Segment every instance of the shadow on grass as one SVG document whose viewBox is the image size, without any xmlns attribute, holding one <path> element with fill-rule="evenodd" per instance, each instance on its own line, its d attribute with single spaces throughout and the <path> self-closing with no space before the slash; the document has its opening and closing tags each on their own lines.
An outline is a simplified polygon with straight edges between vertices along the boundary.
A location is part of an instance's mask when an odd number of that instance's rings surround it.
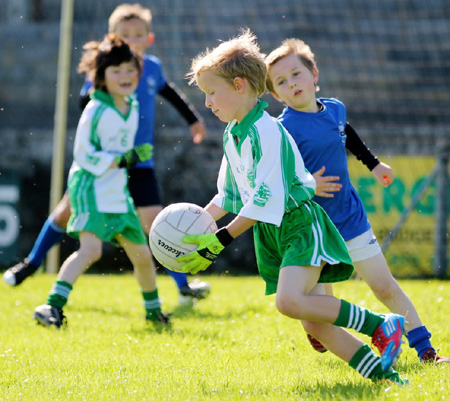
<svg viewBox="0 0 450 401">
<path fill-rule="evenodd" d="M 335 383 L 319 382 L 314 385 L 297 386 L 297 387 L 293 389 L 292 393 L 297 395 L 304 399 L 327 400 L 331 399 L 350 400 L 357 399 L 372 400 L 385 394 L 388 388 L 392 388 L 395 391 L 401 387 L 393 383 L 386 382 L 372 383 L 369 379 L 367 382 L 357 383 Z M 341 377 L 344 382 L 346 377 Z M 329 394 L 333 394 L 332 398 Z"/>
<path fill-rule="evenodd" d="M 248 307 L 245 309 L 232 309 L 217 311 L 212 311 L 210 310 L 206 311 L 201 308 L 198 308 L 194 303 L 194 306 L 184 305 L 179 305 L 173 309 L 172 313 L 171 311 L 172 316 L 178 319 L 190 319 L 192 318 L 205 320 L 218 319 L 222 320 L 235 319 L 241 319 L 243 315 L 264 315 L 266 312 L 265 306 L 257 307 Z"/>
<path fill-rule="evenodd" d="M 125 311 L 121 308 L 111 307 L 112 306 L 107 307 L 95 305 L 90 305 L 81 307 L 76 305 L 69 305 L 64 308 L 64 312 L 67 316 L 78 314 L 93 313 L 97 313 L 103 315 L 117 316 L 123 318 L 133 318 L 134 313 Z M 144 311 L 142 311 L 142 315 L 144 316 Z"/>
<path fill-rule="evenodd" d="M 222 320 L 237 319 L 241 319 L 243 314 L 248 315 L 264 314 L 264 308 L 250 308 L 243 310 L 236 310 L 231 309 L 226 311 L 218 312 L 204 311 L 193 306 L 189 305 L 179 305 L 172 310 L 167 311 L 163 306 L 163 312 L 168 312 L 172 319 L 180 320 L 187 319 L 196 319 L 205 320 L 218 319 Z M 96 304 L 80 306 L 76 304 L 64 307 L 64 313 L 69 316 L 78 314 L 95 313 L 107 316 L 115 316 L 128 319 L 134 319 L 136 315 L 136 308 L 128 312 L 121 307 L 107 306 L 109 307 L 94 305 Z M 142 310 L 142 314 L 144 317 L 144 310 Z"/>
<path fill-rule="evenodd" d="M 239 399 L 249 397 L 257 397 L 262 399 L 271 398 L 275 394 L 279 395 L 281 399 L 289 399 L 286 397 L 291 396 L 296 400 L 375 400 L 385 396 L 386 392 L 396 392 L 400 387 L 392 383 L 373 383 L 370 381 L 358 383 L 336 383 L 334 376 L 328 383 L 324 380 L 316 383 L 305 383 L 300 379 L 300 383 L 294 386 L 291 390 L 287 389 L 280 390 L 275 387 L 271 389 L 270 385 L 266 385 L 256 388 L 242 388 L 239 392 Z M 213 389 L 205 388 L 202 389 L 202 395 L 208 397 L 230 394 L 229 388 L 224 386 L 218 386 Z M 345 376 L 339 380 L 345 381 Z"/>
</svg>

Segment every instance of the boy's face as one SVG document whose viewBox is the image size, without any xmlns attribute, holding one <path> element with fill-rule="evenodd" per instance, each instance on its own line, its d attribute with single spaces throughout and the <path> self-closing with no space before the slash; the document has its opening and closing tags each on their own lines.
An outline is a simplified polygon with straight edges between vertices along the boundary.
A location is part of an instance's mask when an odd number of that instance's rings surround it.
<svg viewBox="0 0 450 401">
<path fill-rule="evenodd" d="M 135 91 L 138 83 L 139 75 L 135 61 L 124 62 L 117 66 L 108 66 L 105 70 L 105 85 L 109 94 L 114 98 L 118 97 L 123 98 L 132 95 Z"/>
<path fill-rule="evenodd" d="M 318 78 L 318 71 L 312 72 L 304 65 L 296 54 L 291 54 L 281 59 L 269 68 L 268 75 L 276 92 L 271 94 L 279 101 L 298 111 L 311 112 L 317 111 L 315 92 L 315 84 Z"/>
<path fill-rule="evenodd" d="M 200 89 L 205 95 L 205 106 L 210 109 L 222 122 L 229 122 L 235 120 L 241 121 L 243 117 L 247 114 L 249 110 L 244 110 L 243 106 L 245 99 L 245 90 L 243 91 L 242 85 L 245 85 L 241 78 L 235 78 L 233 84 L 231 84 L 223 78 L 214 73 L 211 69 L 197 74 L 197 84 Z"/>
<path fill-rule="evenodd" d="M 130 46 L 137 53 L 142 56 L 147 48 L 152 42 L 151 35 L 148 31 L 146 24 L 143 20 L 136 18 L 128 20 L 124 20 L 118 23 L 114 33 L 122 37 Z"/>
</svg>

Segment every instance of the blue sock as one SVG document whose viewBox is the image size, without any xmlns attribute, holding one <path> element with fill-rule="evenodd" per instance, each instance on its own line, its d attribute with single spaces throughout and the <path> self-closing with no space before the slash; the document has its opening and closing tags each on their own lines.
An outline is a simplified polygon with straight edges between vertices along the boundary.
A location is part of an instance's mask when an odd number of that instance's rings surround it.
<svg viewBox="0 0 450 401">
<path fill-rule="evenodd" d="M 173 278 L 179 290 L 180 289 L 183 287 L 188 285 L 187 274 L 185 273 L 177 272 L 171 271 L 173 270 L 166 269 L 167 273 Z"/>
<path fill-rule="evenodd" d="M 431 334 L 424 325 L 414 329 L 410 331 L 406 334 L 409 344 L 409 348 L 415 348 L 420 359 L 422 356 L 428 348 L 433 348 L 430 341 Z"/>
<path fill-rule="evenodd" d="M 65 233 L 65 229 L 59 226 L 55 223 L 53 215 L 50 215 L 45 222 L 41 230 L 35 243 L 33 248 L 28 256 L 31 265 L 39 267 L 49 250 L 55 245 L 61 241 Z"/>
</svg>

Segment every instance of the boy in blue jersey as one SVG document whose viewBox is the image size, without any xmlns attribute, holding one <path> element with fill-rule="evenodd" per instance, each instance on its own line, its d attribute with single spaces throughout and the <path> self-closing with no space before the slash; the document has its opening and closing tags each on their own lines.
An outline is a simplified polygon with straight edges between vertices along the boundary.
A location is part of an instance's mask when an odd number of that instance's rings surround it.
<svg viewBox="0 0 450 401">
<path fill-rule="evenodd" d="M 67 226 L 67 232 L 79 240 L 80 248 L 65 260 L 51 289 L 46 303 L 37 307 L 32 316 L 41 324 L 47 327 L 54 326 L 59 328 L 66 323 L 63 311 L 75 283 L 79 276 L 102 256 L 102 242 L 110 242 L 122 247 L 133 264 L 135 275 L 141 289 L 147 320 L 169 325 L 170 319 L 162 312 L 156 284 L 156 271 L 151 262 L 152 256 L 128 189 L 128 169 L 138 162 L 144 162 L 152 156 L 152 146 L 148 143 L 134 145 L 139 119 L 138 104 L 133 95 L 136 89 L 141 71 L 139 56 L 131 51 L 130 47 L 117 34 L 108 34 L 102 42 L 90 42 L 88 52 L 83 55 L 80 65 L 85 65 L 86 58 L 95 57 L 95 90 L 78 123 L 74 146 L 74 160 L 70 171 L 68 184 L 71 207 L 71 216 Z"/>
<path fill-rule="evenodd" d="M 190 130 L 195 144 L 201 143 L 205 135 L 205 127 L 201 117 L 172 83 L 167 80 L 162 70 L 161 61 L 155 56 L 144 54 L 145 50 L 154 42 L 154 35 L 152 28 L 152 15 L 150 10 L 137 4 L 124 4 L 119 6 L 114 10 L 109 19 L 109 32 L 115 33 L 124 38 L 143 59 L 143 71 L 136 91 L 140 113 L 139 126 L 135 141 L 135 145 L 154 142 L 155 99 L 157 94 L 161 95 L 171 103 L 181 114 L 190 126 Z M 70 205 L 66 194 L 46 221 L 31 252 L 25 260 L 7 270 L 4 275 L 5 282 L 13 286 L 18 285 L 37 270 L 49 249 L 54 245 L 62 240 L 70 213 Z M 129 188 L 139 215 L 142 226 L 147 234 L 155 217 L 162 209 L 158 188 L 154 172 L 154 157 L 149 160 L 138 164 L 133 168 L 129 170 Z M 174 272 L 167 270 L 168 274 L 173 277 L 177 284 L 180 294 L 180 301 L 186 301 L 205 298 L 209 294 L 210 284 L 196 280 L 188 284 L 187 274 Z M 82 87 L 80 103 L 83 109 L 89 100 L 89 92 L 93 84 L 88 79 Z"/>
<path fill-rule="evenodd" d="M 268 69 L 267 86 L 273 97 L 287 106 L 278 118 L 294 139 L 302 155 L 307 169 L 313 172 L 317 183 L 315 201 L 323 207 L 345 240 L 356 271 L 365 280 L 379 300 L 387 306 L 389 310 L 407 317 L 407 337 L 410 347 L 415 347 L 421 362 L 450 362 L 449 358 L 439 356 L 429 341 L 431 334 L 422 323 L 414 306 L 392 275 L 372 230 L 362 203 L 350 180 L 347 162 L 346 148 L 350 151 L 370 169 L 382 186 L 388 186 L 393 180 L 392 168 L 379 161 L 368 149 L 347 121 L 345 105 L 335 98 L 316 98 L 316 92 L 319 75 L 314 56 L 309 46 L 297 39 L 288 39 L 266 57 L 266 64 Z M 312 336 L 329 342 L 331 333 L 316 332 L 308 331 Z M 326 348 L 320 349 L 320 344 L 316 343 L 313 337 L 312 344 L 318 350 L 324 352 Z M 324 172 L 331 176 L 323 176 Z"/>
<path fill-rule="evenodd" d="M 257 99 L 265 92 L 266 66 L 255 37 L 248 29 L 237 37 L 222 43 L 214 49 L 206 51 L 193 60 L 189 76 L 205 95 L 205 105 L 222 121 L 228 123 L 223 136 L 223 157 L 217 180 L 218 193 L 205 208 L 217 221 L 229 212 L 237 215 L 228 225 L 211 234 L 185 236 L 182 241 L 199 245 L 196 250 L 176 259 L 183 264 L 182 269 L 194 273 L 207 268 L 234 239 L 253 226 L 256 254 L 259 272 L 266 283 L 266 294 L 276 294 L 276 305 L 280 313 L 294 319 L 311 321 L 311 325 L 316 324 L 336 333 L 342 346 L 330 345 L 330 350 L 354 367 L 361 375 L 374 381 L 387 380 L 403 384 L 404 380 L 391 368 L 400 352 L 404 318 L 395 314 L 381 315 L 331 296 L 319 295 L 316 291 L 317 282 L 340 282 L 350 277 L 353 269 L 344 241 L 322 208 L 311 200 L 315 190 L 315 181 L 304 165 L 302 158 L 292 138 L 281 124 L 264 110 L 268 104 Z M 372 341 L 382 343 L 381 359 L 367 345 L 341 327 L 348 327 L 372 337 Z"/>
</svg>

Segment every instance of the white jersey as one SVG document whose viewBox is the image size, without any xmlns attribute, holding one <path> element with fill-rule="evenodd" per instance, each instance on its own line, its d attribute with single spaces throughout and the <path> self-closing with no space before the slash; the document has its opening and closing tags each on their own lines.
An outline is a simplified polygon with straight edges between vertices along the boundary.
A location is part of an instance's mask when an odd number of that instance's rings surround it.
<svg viewBox="0 0 450 401">
<path fill-rule="evenodd" d="M 314 196 L 315 188 L 315 181 L 312 175 L 306 170 L 303 160 L 293 139 L 280 123 L 264 111 L 267 102 L 259 102 L 239 124 L 235 121 L 229 123 L 224 133 L 224 153 L 217 183 L 219 193 L 212 199 L 213 203 L 225 210 L 255 220 L 279 226 L 285 213 L 292 211 Z"/>
<path fill-rule="evenodd" d="M 81 116 L 77 129 L 74 147 L 74 160 L 69 175 L 69 188 L 71 192 L 71 201 L 76 200 L 74 206 L 79 214 L 94 211 L 105 213 L 125 213 L 131 210 L 128 187 L 128 174 L 126 168 L 110 168 L 116 156 L 120 155 L 133 148 L 139 118 L 137 101 L 132 100 L 128 115 L 124 116 L 115 108 L 112 98 L 104 92 L 95 91 L 92 99 L 86 107 Z"/>
</svg>

